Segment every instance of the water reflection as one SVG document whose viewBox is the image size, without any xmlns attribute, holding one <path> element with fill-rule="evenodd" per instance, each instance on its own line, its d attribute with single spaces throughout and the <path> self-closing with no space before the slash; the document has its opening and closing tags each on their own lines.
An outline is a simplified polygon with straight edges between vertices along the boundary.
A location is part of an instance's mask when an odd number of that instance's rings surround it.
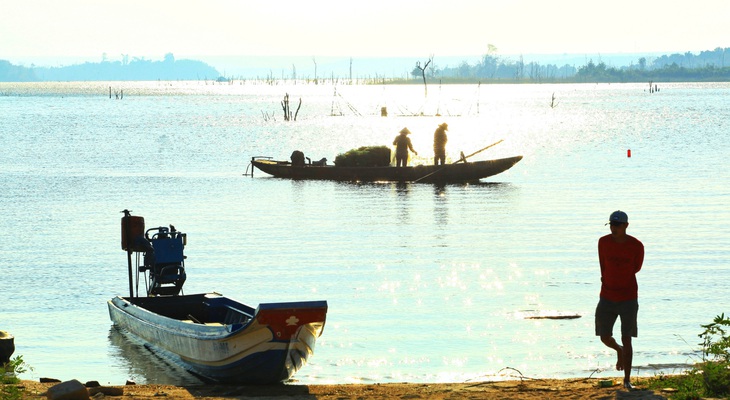
<svg viewBox="0 0 730 400">
<path fill-rule="evenodd" d="M 494 196 L 494 199 L 504 202 L 513 200 L 513 197 L 519 195 L 520 186 L 509 182 L 474 182 L 462 184 L 465 190 L 472 189 L 477 189 L 482 190 L 486 193 Z"/>
<path fill-rule="evenodd" d="M 139 383 L 146 383 L 180 385 L 191 385 L 202 384 L 200 380 L 182 368 L 167 361 L 151 351 L 142 343 L 134 338 L 127 335 L 113 325 L 109 332 L 109 341 L 111 345 L 111 359 L 117 363 L 121 375 L 126 374 L 129 380 Z"/>
<path fill-rule="evenodd" d="M 436 227 L 442 227 L 448 225 L 448 217 L 449 213 L 448 204 L 448 198 L 446 195 L 447 192 L 446 188 L 446 184 L 433 184 L 434 196 L 434 220 Z"/>
<path fill-rule="evenodd" d="M 411 183 L 399 182 L 392 184 L 395 189 L 395 193 L 400 201 L 398 203 L 397 216 L 397 220 L 399 224 L 404 225 L 408 225 L 410 221 L 410 215 L 411 205 L 408 201 L 407 202 Z"/>
<path fill-rule="evenodd" d="M 395 182 L 394 185 L 397 194 L 402 195 L 407 195 L 409 191 L 410 185 L 410 183 L 404 182 Z"/>
</svg>

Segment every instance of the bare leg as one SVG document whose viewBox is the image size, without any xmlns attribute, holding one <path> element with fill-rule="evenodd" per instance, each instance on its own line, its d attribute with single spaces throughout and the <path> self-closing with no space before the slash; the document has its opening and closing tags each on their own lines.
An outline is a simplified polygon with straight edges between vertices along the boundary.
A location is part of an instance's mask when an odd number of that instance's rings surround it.
<svg viewBox="0 0 730 400">
<path fill-rule="evenodd" d="M 617 353 L 617 358 L 616 369 L 620 371 L 623 370 L 625 371 L 625 365 L 624 348 L 616 342 L 616 340 L 611 336 L 601 336 L 601 341 L 608 347 L 614 349 Z M 629 338 L 629 346 L 630 344 L 630 336 Z"/>
<path fill-rule="evenodd" d="M 632 366 L 633 353 L 632 340 L 631 336 L 622 336 L 623 352 L 623 361 L 624 379 L 624 383 L 630 383 L 630 377 Z"/>
</svg>

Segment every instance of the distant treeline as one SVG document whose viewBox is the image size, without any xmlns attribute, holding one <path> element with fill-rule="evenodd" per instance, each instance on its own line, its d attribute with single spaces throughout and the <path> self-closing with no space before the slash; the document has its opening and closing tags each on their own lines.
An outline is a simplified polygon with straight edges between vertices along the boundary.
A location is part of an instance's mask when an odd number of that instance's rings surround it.
<svg viewBox="0 0 730 400">
<path fill-rule="evenodd" d="M 175 60 L 173 54 L 168 53 L 162 61 L 153 61 L 142 58 L 135 58 L 129 61 L 127 56 L 120 61 L 104 61 L 97 63 L 88 63 L 59 67 L 26 67 L 14 65 L 4 60 L 0 60 L 0 81 L 13 82 L 58 81 L 122 81 L 139 80 L 143 81 L 154 80 L 214 80 L 220 77 L 219 71 L 204 62 L 192 60 Z"/>
<path fill-rule="evenodd" d="M 536 62 L 524 63 L 521 56 L 517 61 L 500 58 L 492 50 L 473 66 L 464 61 L 459 67 L 429 68 L 426 75 L 430 79 L 440 79 L 443 83 L 456 82 L 499 82 L 512 83 L 516 82 L 537 83 L 562 82 L 628 82 L 669 81 L 730 81 L 730 48 L 717 48 L 712 51 L 704 51 L 697 55 L 690 53 L 666 55 L 656 58 L 650 62 L 644 57 L 637 59 L 635 64 L 620 67 L 608 66 L 602 61 L 595 62 L 591 59 L 586 65 L 580 66 L 567 65 L 559 66 L 552 64 L 542 65 Z M 412 79 L 417 82 L 421 79 L 423 71 L 415 66 L 411 73 Z"/>
<path fill-rule="evenodd" d="M 484 55 L 473 65 L 465 61 L 455 67 L 438 68 L 432 63 L 422 71 L 419 65 L 412 69 L 411 78 L 380 76 L 374 79 L 360 81 L 371 83 L 420 83 L 424 72 L 428 80 L 438 80 L 444 83 L 502 83 L 601 82 L 700 81 L 730 81 L 730 48 L 717 48 L 711 51 L 703 51 L 698 54 L 691 53 L 664 55 L 650 60 L 640 56 L 636 61 L 624 66 L 611 66 L 599 59 L 595 61 L 591 59 L 581 66 L 565 64 L 561 66 L 536 62 L 524 62 L 522 56 L 517 59 L 500 57 L 494 46 L 490 45 L 488 53 Z M 0 59 L 0 81 L 13 82 L 52 81 L 114 81 L 147 80 L 226 80 L 215 68 L 201 61 L 189 60 L 177 60 L 168 52 L 162 61 L 153 61 L 135 57 L 130 61 L 126 55 L 119 61 L 106 61 L 59 67 L 17 66 Z M 266 81 L 276 81 L 272 74 Z"/>
</svg>

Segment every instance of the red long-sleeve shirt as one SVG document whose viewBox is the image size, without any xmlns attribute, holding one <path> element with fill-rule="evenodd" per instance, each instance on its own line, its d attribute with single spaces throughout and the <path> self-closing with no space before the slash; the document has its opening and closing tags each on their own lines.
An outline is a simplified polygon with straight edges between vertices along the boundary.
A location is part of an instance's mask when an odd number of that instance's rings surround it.
<svg viewBox="0 0 730 400">
<path fill-rule="evenodd" d="M 644 246 L 639 240 L 626 234 L 626 241 L 620 243 L 615 241 L 610 234 L 599 238 L 598 245 L 599 260 L 601 271 L 601 286 L 600 297 L 612 301 L 621 301 L 638 299 L 638 286 L 636 278 L 636 274 L 642 267 L 644 256 Z"/>
</svg>

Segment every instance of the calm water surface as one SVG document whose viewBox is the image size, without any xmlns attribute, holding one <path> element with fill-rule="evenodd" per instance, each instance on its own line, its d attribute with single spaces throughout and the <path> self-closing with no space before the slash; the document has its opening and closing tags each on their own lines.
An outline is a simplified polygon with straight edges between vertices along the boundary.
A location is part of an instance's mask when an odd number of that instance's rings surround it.
<svg viewBox="0 0 730 400">
<path fill-rule="evenodd" d="M 600 285 L 596 251 L 597 238 L 609 232 L 604 224 L 612 210 L 624 209 L 630 217 L 629 232 L 645 242 L 645 267 L 639 274 L 640 310 L 634 360 L 636 375 L 678 372 L 698 359 L 700 326 L 728 309 L 730 218 L 729 164 L 730 84 L 660 84 L 660 93 L 649 94 L 643 84 L 429 86 L 429 101 L 424 101 L 423 86 L 217 85 L 201 82 L 99 83 L 0 84 L 0 132 L 4 148 L 0 155 L 0 328 L 15 334 L 17 351 L 34 370 L 23 377 L 92 380 L 119 384 L 130 378 L 139 382 L 178 383 L 192 380 L 112 329 L 105 302 L 114 295 L 127 295 L 126 257 L 120 246 L 120 211 L 126 208 L 145 218 L 148 227 L 173 224 L 188 235 L 186 293 L 217 291 L 247 303 L 325 299 L 330 303 L 327 324 L 310 363 L 294 377 L 301 383 L 465 381 L 513 376 L 516 370 L 529 377 L 616 377 L 614 356 L 594 337 L 592 317 Z M 501 139 L 505 141 L 473 159 L 524 155 L 524 159 L 507 172 L 475 184 L 446 185 L 374 183 L 301 182 L 273 179 L 259 171 L 244 177 L 252 155 L 286 159 L 296 148 L 315 161 L 364 145 L 389 145 L 401 127 L 408 126 L 418 155 L 411 163 L 430 163 L 433 130 L 444 121 L 450 125 L 447 156 L 453 160 Z M 302 98 L 296 121 L 283 121 L 280 102 L 288 92 L 294 111 Z M 566 320 L 525 320 L 525 316 L 577 314 L 582 318 Z M 109 99 L 109 86 L 125 94 L 122 100 Z M 378 116 L 384 105 L 391 116 Z M 554 93 L 559 105 L 549 106 Z"/>
</svg>

